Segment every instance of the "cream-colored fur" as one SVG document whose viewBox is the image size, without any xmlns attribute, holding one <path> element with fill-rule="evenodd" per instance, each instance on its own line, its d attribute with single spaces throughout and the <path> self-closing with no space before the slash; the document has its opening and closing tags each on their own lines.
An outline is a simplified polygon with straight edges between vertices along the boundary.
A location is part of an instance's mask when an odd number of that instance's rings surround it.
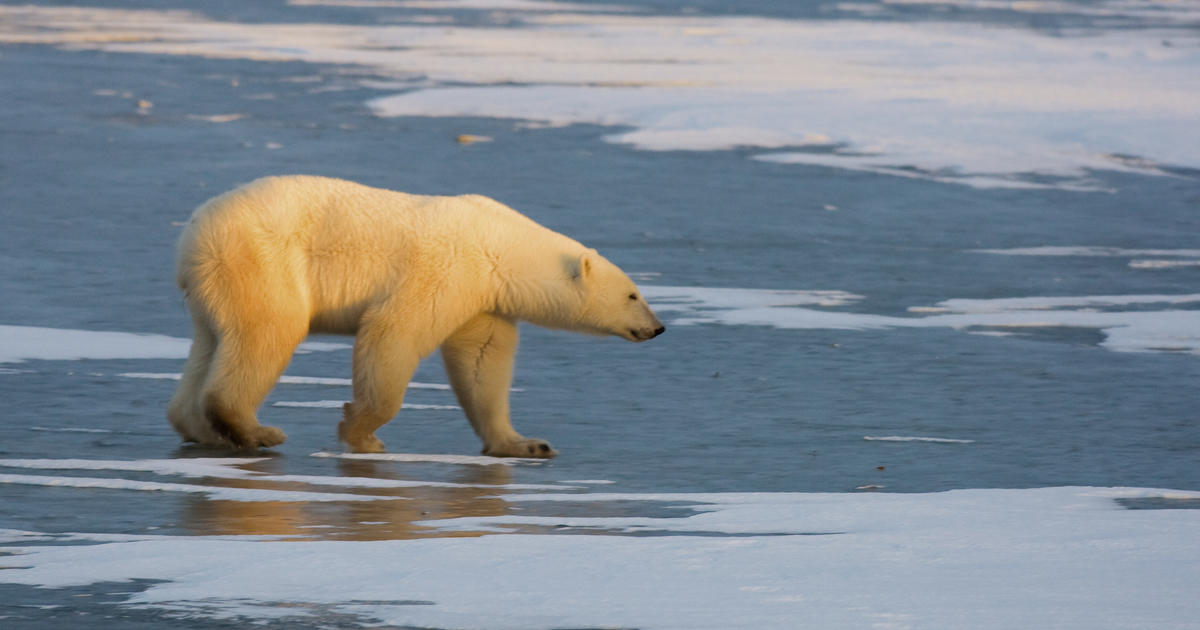
<svg viewBox="0 0 1200 630">
<path fill-rule="evenodd" d="M 554 328 L 644 341 L 664 330 L 632 281 L 615 265 L 572 239 L 545 228 L 496 201 L 477 195 L 450 197 L 409 195 L 321 177 L 287 176 L 260 179 L 211 200 L 195 211 L 178 244 L 177 276 L 193 318 L 194 340 L 177 390 L 168 407 L 169 421 L 186 441 L 243 448 L 270 447 L 286 440 L 279 428 L 259 425 L 254 413 L 288 364 L 296 346 L 311 332 L 356 335 L 353 357 L 353 402 L 346 404 L 338 435 L 355 452 L 382 452 L 384 444 L 373 434 L 400 410 L 408 382 L 421 359 L 441 347 L 449 382 L 488 455 L 552 457 L 556 452 L 543 440 L 523 438 L 510 424 L 508 400 L 519 320 Z"/>
</svg>

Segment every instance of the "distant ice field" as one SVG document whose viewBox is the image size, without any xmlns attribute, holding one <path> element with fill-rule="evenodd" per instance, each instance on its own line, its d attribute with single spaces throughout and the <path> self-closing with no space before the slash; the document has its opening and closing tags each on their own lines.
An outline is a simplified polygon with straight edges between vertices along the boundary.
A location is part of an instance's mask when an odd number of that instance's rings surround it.
<svg viewBox="0 0 1200 630">
<path fill-rule="evenodd" d="M 391 3 L 330 1 L 293 3 L 297 11 L 319 7 L 397 11 L 396 24 L 230 23 L 182 11 L 20 6 L 0 7 L 0 42 L 45 44 L 118 52 L 359 65 L 393 81 L 364 80 L 363 84 L 391 92 L 368 102 L 378 116 L 450 116 L 513 119 L 536 125 L 598 124 L 615 128 L 608 140 L 654 151 L 747 148 L 754 159 L 865 171 L 987 188 L 1047 188 L 1084 191 L 1106 190 L 1092 173 L 1116 171 L 1174 177 L 1173 168 L 1200 168 L 1200 131 L 1192 122 L 1200 112 L 1200 36 L 1188 26 L 1196 13 L 1191 3 L 1050 3 L 1054 12 L 1151 20 L 1153 28 L 1042 33 L 982 22 L 802 20 L 755 17 L 647 14 L 633 7 L 545 2 Z M 503 25 L 445 23 L 435 19 L 448 9 L 511 11 Z M 938 3 L 987 10 L 987 3 L 955 2 Z"/>
</svg>

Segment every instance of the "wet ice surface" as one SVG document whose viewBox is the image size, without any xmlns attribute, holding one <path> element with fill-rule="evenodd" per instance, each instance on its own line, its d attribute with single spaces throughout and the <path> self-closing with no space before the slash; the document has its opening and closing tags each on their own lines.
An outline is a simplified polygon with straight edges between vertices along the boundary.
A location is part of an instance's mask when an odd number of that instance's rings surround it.
<svg viewBox="0 0 1200 630">
<path fill-rule="evenodd" d="M 225 627 L 648 628 L 1186 628 L 1195 626 L 1200 431 L 1195 412 L 1200 326 L 1196 104 L 1196 2 L 1000 3 L 978 1 L 807 3 L 635 3 L 458 2 L 454 3 L 301 1 L 181 6 L 0 7 L 0 130 L 0 400 L 0 627 Z M 517 428 L 559 448 L 556 461 L 483 458 L 435 359 L 422 366 L 399 417 L 380 432 L 391 453 L 348 457 L 333 438 L 340 404 L 350 397 L 348 339 L 311 339 L 259 413 L 290 436 L 276 451 L 244 454 L 179 446 L 163 417 L 191 331 L 169 269 L 180 224 L 203 199 L 262 174 L 327 174 L 418 193 L 487 193 L 596 248 L 632 273 L 670 328 L 660 339 L 637 345 L 524 328 L 512 400 Z"/>
<path fill-rule="evenodd" d="M 1192 534 L 1200 519 L 1194 507 L 1200 492 L 1126 488 L 1059 487 L 1027 490 L 959 490 L 926 494 L 778 493 L 606 493 L 566 484 L 537 486 L 508 483 L 523 469 L 538 469 L 540 462 L 429 455 L 409 457 L 318 457 L 343 464 L 331 475 L 286 476 L 266 472 L 278 462 L 269 458 L 213 458 L 128 461 L 0 459 L 0 467 L 39 471 L 40 475 L 1 475 L 0 483 L 23 484 L 33 477 L 57 487 L 151 493 L 191 487 L 205 496 L 181 506 L 189 532 L 89 533 L 0 530 L 7 592 L 30 598 L 20 585 L 63 590 L 93 585 L 89 595 L 105 595 L 116 582 L 129 584 L 118 603 L 128 620 L 151 614 L 188 623 L 242 621 L 320 628 L 328 624 L 509 628 L 602 627 L 693 628 L 789 628 L 802 616 L 831 628 L 855 628 L 884 622 L 939 627 L 1007 628 L 1031 623 L 1074 628 L 1121 627 L 1185 628 L 1191 625 L 1194 567 L 1200 556 Z M 443 464 L 474 483 L 384 483 L 404 469 L 400 463 L 420 462 L 426 477 Z M 123 479 L 124 485 L 86 485 L 72 471 L 139 471 L 181 480 L 171 484 Z M 341 499 L 322 491 L 329 485 L 357 493 Z M 15 604 L 15 620 L 37 618 Z"/>
</svg>

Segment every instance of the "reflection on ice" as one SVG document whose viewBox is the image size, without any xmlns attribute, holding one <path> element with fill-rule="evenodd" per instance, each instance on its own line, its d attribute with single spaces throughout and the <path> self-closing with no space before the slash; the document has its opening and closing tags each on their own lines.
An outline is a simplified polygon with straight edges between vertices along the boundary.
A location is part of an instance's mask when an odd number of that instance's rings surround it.
<svg viewBox="0 0 1200 630">
<path fill-rule="evenodd" d="M 335 474 L 321 475 L 280 474 L 268 472 L 279 464 L 272 458 L 189 458 L 150 460 L 28 459 L 0 459 L 0 469 L 11 468 L 34 471 L 28 474 L 0 473 L 0 485 L 22 485 L 90 491 L 152 492 L 191 495 L 179 526 L 194 534 L 337 540 L 389 540 L 433 536 L 477 536 L 493 528 L 445 530 L 420 523 L 425 520 L 504 516 L 512 503 L 498 495 L 536 491 L 564 492 L 580 489 L 570 484 L 513 484 L 510 466 L 480 466 L 467 457 L 409 454 L 385 458 L 337 457 Z M 420 478 L 398 472 L 396 462 L 455 463 L 444 482 L 430 478 L 428 467 Z M 110 471 L 127 475 L 105 477 L 52 474 L 48 471 Z M 189 478 L 189 483 L 159 481 L 144 478 L 147 474 Z"/>
<path fill-rule="evenodd" d="M 448 533 L 419 522 L 431 518 L 471 518 L 497 516 L 507 513 L 511 503 L 497 495 L 509 491 L 570 490 L 573 486 L 513 484 L 509 467 L 466 466 L 451 472 L 449 481 L 401 478 L 387 462 L 349 459 L 339 459 L 336 475 L 278 475 L 223 482 L 255 485 L 288 483 L 297 487 L 343 486 L 364 500 L 335 503 L 277 502 L 249 504 L 226 501 L 193 501 L 188 504 L 184 520 L 192 531 L 206 535 L 266 535 L 314 540 L 360 541 L 409 539 L 435 536 L 468 537 L 481 535 L 489 530 L 464 528 Z"/>
<path fill-rule="evenodd" d="M 55 477 L 40 475 L 12 474 L 0 474 L 0 485 L 29 485 L 62 488 L 101 489 L 196 494 L 203 495 L 215 501 L 244 503 L 251 502 L 278 502 L 285 503 L 308 502 L 352 502 L 391 498 L 397 499 L 406 497 L 385 497 L 317 492 L 298 492 L 242 487 L 230 487 L 218 485 L 183 484 L 113 478 L 79 477 Z"/>
</svg>

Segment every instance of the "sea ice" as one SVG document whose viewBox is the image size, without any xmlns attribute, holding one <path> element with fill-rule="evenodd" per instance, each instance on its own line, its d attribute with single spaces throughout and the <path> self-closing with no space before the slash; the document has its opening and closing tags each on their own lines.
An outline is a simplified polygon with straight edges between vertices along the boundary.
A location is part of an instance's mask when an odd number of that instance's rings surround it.
<svg viewBox="0 0 1200 630">
<path fill-rule="evenodd" d="M 152 334 L 62 329 L 27 326 L 0 325 L 0 363 L 22 362 L 30 359 L 45 360 L 113 359 L 182 359 L 186 357 L 190 344 L 190 340 Z"/>
<path fill-rule="evenodd" d="M 0 581 L 51 588 L 133 580 L 150 581 L 119 606 L 149 608 L 191 618 L 262 620 L 327 612 L 358 618 L 358 625 L 535 630 L 568 627 L 636 627 L 648 630 L 752 628 L 792 630 L 798 622 L 825 630 L 879 627 L 1005 629 L 1032 627 L 1089 630 L 1128 628 L 1180 630 L 1194 626 L 1200 545 L 1193 534 L 1200 525 L 1200 510 L 1124 510 L 1114 500 L 1150 496 L 1196 499 L 1200 494 L 1141 489 L 1047 488 L 1030 490 L 965 490 L 928 494 L 670 494 L 512 495 L 511 500 L 682 501 L 694 506 L 676 518 L 645 519 L 590 517 L 510 516 L 475 520 L 493 524 L 541 523 L 576 535 L 514 535 L 359 542 L 336 541 L 270 542 L 223 537 L 95 536 L 91 545 L 55 544 L 55 537 L 35 532 L 0 532 L 12 556 Z"/>
<path fill-rule="evenodd" d="M 187 12 L 27 6 L 0 7 L 0 42 L 50 44 L 123 52 L 359 65 L 379 75 L 362 79 L 377 85 L 381 76 L 401 81 L 402 92 L 368 102 L 379 116 L 482 116 L 558 125 L 588 123 L 615 127 L 607 139 L 649 150 L 713 150 L 752 146 L 758 159 L 883 173 L 981 187 L 1053 187 L 1068 190 L 1108 190 L 1092 173 L 1107 170 L 1166 176 L 1170 166 L 1200 167 L 1200 133 L 1195 124 L 1200 61 L 1189 19 L 1196 12 L 1183 3 L 1100 2 L 1099 11 L 1135 21 L 1152 12 L 1156 28 L 1044 33 L 982 22 L 801 20 L 692 15 L 678 16 L 596 11 L 597 5 L 506 0 L 498 6 L 533 10 L 496 25 L 475 21 L 468 26 L 441 23 L 381 25 L 228 23 Z M 493 3 L 473 0 L 452 6 L 484 10 Z M 399 3 L 411 9 L 425 4 Z"/>
</svg>

